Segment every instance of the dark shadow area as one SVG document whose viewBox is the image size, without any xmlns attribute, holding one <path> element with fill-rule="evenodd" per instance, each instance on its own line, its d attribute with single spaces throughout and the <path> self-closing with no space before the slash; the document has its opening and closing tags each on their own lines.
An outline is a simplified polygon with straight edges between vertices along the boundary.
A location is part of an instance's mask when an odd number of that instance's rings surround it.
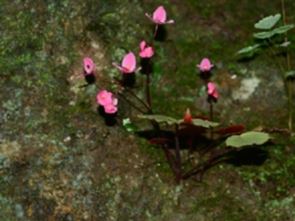
<svg viewBox="0 0 295 221">
<path fill-rule="evenodd" d="M 206 71 L 204 72 L 200 72 L 200 78 L 205 81 L 207 82 L 212 76 L 212 72 L 210 71 Z"/>
<path fill-rule="evenodd" d="M 114 126 L 117 122 L 117 118 L 116 120 L 117 113 L 109 114 L 105 112 L 104 107 L 100 105 L 97 109 L 98 114 L 104 118 L 105 122 L 106 125 L 109 126 Z"/>
<path fill-rule="evenodd" d="M 226 156 L 227 160 L 225 160 L 225 163 L 231 164 L 235 166 L 252 165 L 260 166 L 261 165 L 266 161 L 269 155 L 270 154 L 266 151 L 260 148 L 256 147 L 247 147 L 249 148 L 244 148 L 241 150 L 229 152 Z"/>
<path fill-rule="evenodd" d="M 96 80 L 96 78 L 94 74 L 88 74 L 84 75 L 85 77 L 85 81 L 89 84 L 94 84 Z"/>
<path fill-rule="evenodd" d="M 136 78 L 135 73 L 130 73 L 126 74 L 122 74 L 122 82 L 121 80 L 122 86 L 126 87 L 130 87 L 131 88 L 135 86 Z"/>
<path fill-rule="evenodd" d="M 117 114 L 116 113 L 114 114 L 106 114 L 105 119 L 104 117 L 105 121 L 105 124 L 108 126 L 112 126 L 116 125 L 117 122 L 116 117 Z"/>
<path fill-rule="evenodd" d="M 237 61 L 243 63 L 249 63 L 255 59 L 257 55 L 253 54 L 255 55 L 242 56 L 237 58 Z"/>
<path fill-rule="evenodd" d="M 106 115 L 105 111 L 103 106 L 99 105 L 97 108 L 97 111 L 100 116 L 105 117 Z"/>
<path fill-rule="evenodd" d="M 153 64 L 150 58 L 141 58 L 140 62 L 141 68 L 140 72 L 143 74 L 145 74 L 145 75 L 153 73 Z"/>
<path fill-rule="evenodd" d="M 182 128 L 178 131 L 178 135 L 179 139 L 180 149 L 189 149 L 192 151 L 197 151 L 204 150 L 211 147 L 216 145 L 211 145 L 216 142 L 214 141 L 213 141 L 206 137 L 205 134 L 206 130 L 204 128 L 195 126 L 193 125 L 186 125 L 186 126 Z M 141 137 L 146 139 L 147 140 L 152 144 L 162 146 L 160 145 L 164 145 L 168 148 L 171 149 L 175 149 L 175 133 L 174 131 L 164 130 L 147 130 L 143 131 L 138 131 L 136 134 Z"/>
<path fill-rule="evenodd" d="M 154 40 L 157 41 L 162 42 L 166 40 L 167 38 L 167 30 L 165 26 L 163 25 L 158 25 L 158 27 L 156 31 L 156 33 L 154 33 Z"/>
</svg>

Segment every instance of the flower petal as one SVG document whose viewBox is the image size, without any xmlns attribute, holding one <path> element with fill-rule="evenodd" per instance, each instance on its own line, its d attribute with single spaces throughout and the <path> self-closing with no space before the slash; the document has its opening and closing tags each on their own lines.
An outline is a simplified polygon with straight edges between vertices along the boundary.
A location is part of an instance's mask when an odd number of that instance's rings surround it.
<svg viewBox="0 0 295 221">
<path fill-rule="evenodd" d="M 153 19 L 155 23 L 159 24 L 163 24 L 165 23 L 167 19 L 167 15 L 165 10 L 163 6 L 159 6 L 154 12 L 153 15 Z"/>
<path fill-rule="evenodd" d="M 129 53 L 125 55 L 122 61 L 122 63 L 121 68 L 122 68 L 124 73 L 131 73 L 135 71 L 136 67 L 136 60 L 135 56 L 133 52 L 129 52 Z"/>
</svg>

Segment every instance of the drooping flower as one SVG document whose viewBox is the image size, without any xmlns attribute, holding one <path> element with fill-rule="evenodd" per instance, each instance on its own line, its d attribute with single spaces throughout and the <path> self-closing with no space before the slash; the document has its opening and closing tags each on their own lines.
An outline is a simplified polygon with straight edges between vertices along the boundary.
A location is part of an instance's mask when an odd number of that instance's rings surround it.
<svg viewBox="0 0 295 221">
<path fill-rule="evenodd" d="M 104 106 L 105 113 L 106 112 L 108 114 L 113 114 L 117 112 L 117 106 L 112 103 L 110 103 Z"/>
<path fill-rule="evenodd" d="M 189 108 L 187 108 L 185 114 L 183 118 L 183 122 L 186 123 L 192 123 L 192 116 Z"/>
<path fill-rule="evenodd" d="M 93 74 L 94 68 L 95 67 L 94 63 L 92 59 L 88 57 L 85 57 L 83 60 L 84 74 L 86 75 Z"/>
<path fill-rule="evenodd" d="M 123 74 L 127 74 L 134 73 L 136 70 L 136 58 L 133 52 L 130 52 L 124 56 L 122 61 L 121 64 L 122 65 L 119 65 L 115 63 L 113 63 L 114 66 L 120 70 Z"/>
<path fill-rule="evenodd" d="M 153 13 L 153 16 L 151 16 L 147 13 L 144 14 L 151 20 L 151 21 L 157 25 L 170 24 L 174 23 L 174 20 L 167 20 L 167 14 L 165 8 L 163 6 L 159 6 Z"/>
<path fill-rule="evenodd" d="M 154 55 L 154 51 L 153 47 L 149 46 L 145 41 L 141 41 L 140 46 L 140 51 L 139 56 L 142 58 L 150 58 Z"/>
<path fill-rule="evenodd" d="M 212 99 L 216 102 L 219 96 L 216 86 L 213 82 L 209 82 L 207 85 L 207 90 L 208 98 L 211 99 Z"/>
<path fill-rule="evenodd" d="M 104 108 L 105 113 L 110 114 L 116 113 L 118 108 L 117 107 L 118 103 L 118 99 L 114 97 L 113 93 L 110 92 L 106 90 L 102 90 L 97 94 L 96 99 L 97 103 Z"/>
<path fill-rule="evenodd" d="M 201 72 L 207 72 L 211 71 L 211 70 L 214 66 L 208 58 L 203 58 L 200 64 L 197 65 L 197 66 Z"/>
<path fill-rule="evenodd" d="M 97 103 L 102 106 L 104 106 L 113 102 L 113 98 L 111 97 L 113 97 L 112 93 L 107 91 L 108 90 L 102 90 L 97 94 L 96 99 Z"/>
</svg>

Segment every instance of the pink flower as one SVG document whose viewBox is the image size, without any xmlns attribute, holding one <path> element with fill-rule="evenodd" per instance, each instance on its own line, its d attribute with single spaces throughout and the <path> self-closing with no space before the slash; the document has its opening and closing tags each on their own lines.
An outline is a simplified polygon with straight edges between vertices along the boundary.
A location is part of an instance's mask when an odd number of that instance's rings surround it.
<svg viewBox="0 0 295 221">
<path fill-rule="evenodd" d="M 117 112 L 117 106 L 112 103 L 108 103 L 110 104 L 106 104 L 104 107 L 105 112 L 108 114 L 113 114 Z"/>
<path fill-rule="evenodd" d="M 219 96 L 217 89 L 215 84 L 211 82 L 210 81 L 207 85 L 207 93 L 210 99 L 211 98 L 213 98 L 216 102 Z"/>
<path fill-rule="evenodd" d="M 112 93 L 107 91 L 108 90 L 103 90 L 99 92 L 96 97 L 96 100 L 99 105 L 104 106 L 113 102 Z"/>
<path fill-rule="evenodd" d="M 133 52 L 129 52 L 129 53 L 125 55 L 122 61 L 121 66 L 115 63 L 113 63 L 114 66 L 120 70 L 123 74 L 127 74 L 134 73 L 136 70 L 136 60 L 135 56 Z"/>
<path fill-rule="evenodd" d="M 167 22 L 167 16 L 165 8 L 163 6 L 159 6 L 153 13 L 153 14 L 152 18 L 148 13 L 145 14 L 151 21 L 157 25 L 170 24 L 174 23 L 174 20 L 168 20 Z"/>
<path fill-rule="evenodd" d="M 209 72 L 214 66 L 215 65 L 211 64 L 210 60 L 207 58 L 203 58 L 200 64 L 197 65 L 197 66 L 201 72 Z"/>
<path fill-rule="evenodd" d="M 114 95 L 106 90 L 101 90 L 97 95 L 96 100 L 98 104 L 104 107 L 104 110 L 105 112 L 110 114 L 118 112 L 117 111 L 118 99 L 114 97 Z"/>
<path fill-rule="evenodd" d="M 86 56 L 83 60 L 84 69 L 84 73 L 87 75 L 88 74 L 92 74 L 94 70 L 94 65 L 95 67 L 93 60 L 91 58 L 87 57 Z"/>
<path fill-rule="evenodd" d="M 151 58 L 154 54 L 154 50 L 150 45 L 149 47 L 145 41 L 142 41 L 140 44 L 140 52 L 139 54 L 141 58 Z"/>
</svg>

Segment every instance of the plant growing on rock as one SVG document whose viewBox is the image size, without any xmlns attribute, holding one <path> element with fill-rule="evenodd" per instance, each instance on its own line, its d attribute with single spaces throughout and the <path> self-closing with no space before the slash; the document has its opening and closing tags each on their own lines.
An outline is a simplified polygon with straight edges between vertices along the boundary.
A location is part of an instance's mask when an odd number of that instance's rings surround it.
<svg viewBox="0 0 295 221">
<path fill-rule="evenodd" d="M 116 119 L 115 119 L 118 109 L 117 107 L 118 103 L 118 99 L 114 97 L 114 95 L 110 92 L 106 90 L 102 90 L 97 94 L 96 99 L 98 106 L 98 111 L 105 119 L 106 124 L 111 126 L 115 124 L 116 123 Z"/>
<path fill-rule="evenodd" d="M 136 58 L 133 52 L 130 52 L 124 56 L 122 60 L 121 65 L 114 63 L 113 64 L 122 74 L 122 82 L 123 86 L 131 87 L 134 86 L 135 82 L 136 63 Z"/>
<path fill-rule="evenodd" d="M 294 24 L 287 24 L 286 19 L 285 8 L 285 4 L 284 0 L 281 0 L 282 10 L 283 16 L 280 14 L 271 15 L 263 18 L 257 22 L 254 26 L 257 31 L 253 35 L 255 40 L 255 44 L 243 48 L 237 52 L 238 55 L 244 57 L 252 57 L 257 54 L 265 53 L 266 54 L 275 60 L 275 63 L 279 69 L 285 88 L 286 93 L 288 100 L 288 127 L 291 134 L 293 129 L 293 102 L 292 104 L 293 84 L 292 82 L 295 78 L 295 70 L 291 66 L 291 60 L 289 50 L 291 43 L 292 42 L 288 41 L 287 32 L 294 28 L 295 26 Z M 282 21 L 280 26 L 279 24 L 282 17 Z"/>
<path fill-rule="evenodd" d="M 153 57 L 154 53 L 154 48 L 146 43 L 146 41 L 142 41 L 140 44 L 140 50 L 139 55 L 141 59 L 140 61 L 141 67 L 141 73 L 145 75 L 146 75 L 146 101 L 151 111 L 152 105 L 150 91 L 150 80 L 153 69 L 153 65 L 151 59 Z"/>
<path fill-rule="evenodd" d="M 148 138 L 151 143 L 160 146 L 164 151 L 166 158 L 175 177 L 177 183 L 191 177 L 196 177 L 199 181 L 205 172 L 212 167 L 220 163 L 230 160 L 234 155 L 255 145 L 261 145 L 267 142 L 271 138 L 267 133 L 252 131 L 243 133 L 245 128 L 243 125 L 233 125 L 223 128 L 218 128 L 219 124 L 202 118 L 193 118 L 188 110 L 186 112 L 183 119 L 176 119 L 169 116 L 159 115 L 138 115 L 139 118 L 147 120 L 152 120 L 165 127 L 165 129 L 160 129 L 154 136 L 149 134 L 139 133 L 139 134 Z M 184 154 L 185 150 L 188 154 Z"/>
<path fill-rule="evenodd" d="M 89 84 L 93 84 L 95 81 L 96 80 L 94 72 L 95 66 L 95 65 L 92 59 L 88 57 L 85 57 L 83 60 L 84 75 L 85 81 Z"/>
<path fill-rule="evenodd" d="M 175 177 L 176 182 L 193 177 L 201 179 L 203 174 L 210 168 L 215 165 L 231 158 L 233 154 L 251 146 L 264 144 L 271 138 L 267 133 L 250 131 L 244 133 L 245 127 L 241 125 L 233 125 L 222 127 L 216 122 L 214 122 L 213 109 L 214 104 L 219 99 L 219 95 L 216 84 L 211 80 L 212 74 L 212 69 L 214 66 L 208 58 L 204 58 L 197 66 L 204 84 L 207 89 L 207 99 L 209 107 L 209 117 L 205 116 L 193 116 L 189 108 L 185 112 L 183 118 L 179 119 L 161 114 L 154 114 L 150 89 L 150 85 L 153 69 L 152 59 L 156 50 L 152 41 L 150 44 L 145 41 L 141 41 L 139 45 L 140 68 L 142 74 L 146 77 L 145 84 L 146 97 L 142 98 L 136 94 L 135 80 L 137 68 L 136 56 L 133 52 L 129 52 L 124 56 L 120 65 L 112 63 L 122 73 L 122 80 L 116 80 L 122 90 L 116 93 L 141 113 L 137 118 L 150 122 L 152 126 L 151 131 L 137 131 L 138 135 L 146 138 L 151 143 L 161 147 L 165 154 L 168 163 Z M 117 110 L 117 100 L 112 93 L 102 89 L 97 95 L 97 101 L 100 113 L 104 116 L 115 117 Z M 159 6 L 154 12 L 152 16 L 145 14 L 155 25 L 155 30 L 153 40 L 159 40 L 159 36 L 164 29 L 164 25 L 174 23 L 173 19 L 168 21 L 166 11 L 163 6 Z M 124 121 L 128 126 L 129 130 L 132 130 L 130 119 Z M 128 99 L 129 96 L 135 99 Z"/>
<path fill-rule="evenodd" d="M 173 24 L 174 22 L 174 20 L 167 20 L 167 14 L 165 9 L 163 6 L 159 6 L 153 13 L 153 16 L 150 16 L 147 12 L 145 15 L 155 24 L 154 33 L 154 39 L 160 41 L 161 41 L 165 40 L 166 36 L 166 30 L 164 26 L 166 24 Z"/>
</svg>

